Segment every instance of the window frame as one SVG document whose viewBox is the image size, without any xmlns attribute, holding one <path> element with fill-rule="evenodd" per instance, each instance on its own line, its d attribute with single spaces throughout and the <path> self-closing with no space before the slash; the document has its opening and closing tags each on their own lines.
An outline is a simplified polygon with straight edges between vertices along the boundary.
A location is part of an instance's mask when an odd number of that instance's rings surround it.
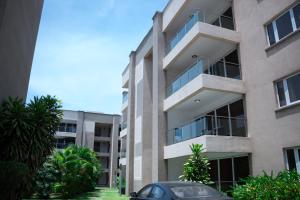
<svg viewBox="0 0 300 200">
<path fill-rule="evenodd" d="M 282 108 L 297 104 L 299 104 L 300 103 L 300 99 L 296 101 L 292 102 L 291 103 L 290 96 L 288 88 L 288 84 L 287 81 L 288 79 L 298 75 L 300 75 L 300 72 L 296 72 L 298 73 L 295 73 L 282 79 L 275 81 L 274 86 L 275 86 L 277 102 L 279 108 Z M 283 82 L 284 92 L 285 99 L 286 101 L 286 105 L 281 106 L 280 103 L 280 101 L 279 96 L 277 83 L 278 83 L 282 81 Z"/>
<path fill-rule="evenodd" d="M 294 152 L 294 157 L 296 165 L 296 169 L 299 174 L 300 174 L 300 156 L 299 154 L 300 146 L 296 147 L 293 147 L 284 149 L 284 157 L 285 165 L 287 170 L 290 170 L 289 167 L 288 161 L 287 150 L 291 150 L 291 148 Z"/>
<path fill-rule="evenodd" d="M 267 38 L 268 45 L 271 46 L 275 45 L 279 42 L 283 40 L 291 34 L 295 32 L 300 29 L 300 28 L 297 28 L 295 17 L 293 9 L 297 6 L 300 5 L 300 3 L 296 3 L 296 4 L 292 6 L 270 21 L 264 25 L 265 31 Z M 276 21 L 281 17 L 287 13 L 289 13 L 290 18 L 291 22 L 292 28 L 293 31 L 282 38 L 280 40 L 279 37 Z M 275 43 L 274 44 L 270 44 L 270 40 L 267 27 L 271 24 L 272 24 L 275 39 Z"/>
</svg>

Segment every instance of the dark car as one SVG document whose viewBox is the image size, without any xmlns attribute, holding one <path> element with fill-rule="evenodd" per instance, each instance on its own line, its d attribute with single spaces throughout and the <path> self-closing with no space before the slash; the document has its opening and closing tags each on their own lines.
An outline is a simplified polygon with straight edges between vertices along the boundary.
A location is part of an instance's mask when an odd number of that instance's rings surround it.
<svg viewBox="0 0 300 200">
<path fill-rule="evenodd" d="M 210 187 L 203 184 L 198 183 L 186 182 L 161 182 L 159 183 L 155 183 L 147 185 L 138 192 L 134 192 L 130 194 L 130 200 L 233 200 L 222 193 Z"/>
</svg>

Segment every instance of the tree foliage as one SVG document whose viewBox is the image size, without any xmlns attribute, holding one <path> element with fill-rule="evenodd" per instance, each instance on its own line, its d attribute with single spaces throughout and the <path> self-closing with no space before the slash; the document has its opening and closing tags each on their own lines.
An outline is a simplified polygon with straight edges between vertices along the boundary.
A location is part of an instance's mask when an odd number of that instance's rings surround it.
<svg viewBox="0 0 300 200">
<path fill-rule="evenodd" d="M 17 199 L 21 198 L 21 194 L 30 191 L 31 187 L 32 178 L 36 172 L 42 165 L 45 161 L 48 155 L 50 155 L 54 147 L 55 142 L 54 135 L 62 117 L 61 104 L 55 97 L 47 96 L 43 96 L 41 97 L 36 97 L 27 104 L 23 103 L 23 100 L 17 98 L 13 99 L 11 97 L 4 101 L 0 109 L 0 159 L 2 162 L 7 161 L 12 161 L 25 164 L 28 169 L 27 178 L 23 179 L 18 190 L 19 191 L 15 198 Z M 7 174 L 8 178 L 12 174 Z"/>
<path fill-rule="evenodd" d="M 267 200 L 265 199 L 272 200 L 300 200 L 300 175 L 295 171 L 284 171 L 275 176 L 271 172 L 271 176 L 264 172 L 263 175 L 255 177 L 249 177 L 245 179 L 243 184 L 239 185 L 236 185 L 233 191 L 233 196 L 235 200 Z"/>
<path fill-rule="evenodd" d="M 209 184 L 213 183 L 211 181 L 209 172 L 210 168 L 210 164 L 208 160 L 203 154 L 203 145 L 201 144 L 193 144 L 190 146 L 192 153 L 192 154 L 184 165 L 183 170 L 183 175 L 182 175 L 178 178 L 183 181 L 189 181 L 201 183 L 205 184 Z"/>
<path fill-rule="evenodd" d="M 62 194 L 64 198 L 65 197 L 71 197 L 77 194 L 81 194 L 81 193 L 94 190 L 98 179 L 102 171 L 101 165 L 94 152 L 88 148 L 73 145 L 68 147 L 64 150 L 55 152 L 44 165 L 39 171 L 36 183 L 36 190 L 39 196 L 45 198 L 49 197 L 49 194 L 53 192 Z"/>
</svg>

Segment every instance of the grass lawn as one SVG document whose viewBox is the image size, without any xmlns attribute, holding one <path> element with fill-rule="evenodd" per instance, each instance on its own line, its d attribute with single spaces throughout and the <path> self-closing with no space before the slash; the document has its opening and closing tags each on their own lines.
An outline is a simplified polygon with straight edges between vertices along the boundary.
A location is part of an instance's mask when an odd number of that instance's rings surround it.
<svg viewBox="0 0 300 200">
<path fill-rule="evenodd" d="M 85 193 L 81 195 L 75 197 L 69 200 L 129 200 L 129 198 L 123 195 L 121 197 L 116 189 L 104 188 L 96 188 L 96 190 L 92 192 Z M 53 196 L 52 194 L 50 199 L 62 199 L 58 196 L 54 194 Z"/>
<path fill-rule="evenodd" d="M 129 198 L 125 196 L 120 196 L 117 190 L 108 188 L 98 188 L 93 192 L 86 193 L 75 198 L 73 199 L 85 199 L 109 200 L 128 200 Z"/>
</svg>

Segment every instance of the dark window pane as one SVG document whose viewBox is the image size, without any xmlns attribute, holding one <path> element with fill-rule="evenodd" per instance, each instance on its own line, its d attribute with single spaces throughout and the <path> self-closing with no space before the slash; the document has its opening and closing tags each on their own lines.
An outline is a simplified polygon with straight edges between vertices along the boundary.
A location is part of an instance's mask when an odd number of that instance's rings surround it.
<svg viewBox="0 0 300 200">
<path fill-rule="evenodd" d="M 215 113 L 213 112 L 211 112 L 207 114 L 206 121 L 206 125 L 207 129 L 205 134 L 208 135 L 213 135 L 217 134 L 215 132 Z"/>
<path fill-rule="evenodd" d="M 226 74 L 228 78 L 239 79 L 240 79 L 240 66 L 236 64 L 226 63 Z"/>
<path fill-rule="evenodd" d="M 226 28 L 232 30 L 234 30 L 234 24 L 233 19 L 228 17 L 222 16 L 221 17 L 221 27 Z"/>
<path fill-rule="evenodd" d="M 296 23 L 297 28 L 300 28 L 300 4 L 297 5 L 297 6 L 293 8 L 294 15 Z"/>
<path fill-rule="evenodd" d="M 234 161 L 235 181 L 240 181 L 240 180 L 245 178 L 249 176 L 250 174 L 249 164 L 249 160 L 247 156 L 246 157 L 242 157 L 234 158 Z"/>
<path fill-rule="evenodd" d="M 224 63 L 222 59 L 221 61 L 219 61 L 215 64 L 212 66 L 211 67 L 211 74 L 213 75 L 220 76 L 224 77 L 225 76 L 224 67 Z"/>
<path fill-rule="evenodd" d="M 220 108 L 216 111 L 217 113 L 217 127 L 218 135 L 222 135 L 226 136 L 230 135 L 229 123 L 228 112 L 228 106 L 223 106 L 225 107 Z"/>
<path fill-rule="evenodd" d="M 279 39 L 283 38 L 284 37 L 290 33 L 294 31 L 293 30 L 291 20 L 290 14 L 288 11 L 287 13 L 283 15 L 278 19 L 276 21 L 277 28 Z"/>
<path fill-rule="evenodd" d="M 228 62 L 232 63 L 239 64 L 238 51 L 236 50 L 234 51 L 225 57 L 225 61 Z"/>
<path fill-rule="evenodd" d="M 213 21 L 212 25 L 219 26 L 220 26 L 220 22 L 219 18 L 214 22 Z"/>
<path fill-rule="evenodd" d="M 230 190 L 233 185 L 232 167 L 232 162 L 231 158 L 227 159 L 224 159 L 220 160 L 220 171 L 221 189 L 222 191 L 226 191 Z"/>
<path fill-rule="evenodd" d="M 61 123 L 59 127 L 59 131 L 61 132 L 65 132 L 65 128 L 66 124 L 65 123 Z"/>
<path fill-rule="evenodd" d="M 229 9 L 224 12 L 223 16 L 227 16 L 228 17 L 233 18 L 232 10 L 231 6 Z"/>
<path fill-rule="evenodd" d="M 290 170 L 296 169 L 296 165 L 294 153 L 294 149 L 288 149 L 287 152 L 287 158 L 289 169 Z"/>
<path fill-rule="evenodd" d="M 274 31 L 272 23 L 271 22 L 268 26 L 267 24 L 267 29 L 270 46 L 271 45 L 273 44 L 276 43 Z"/>
<path fill-rule="evenodd" d="M 285 92 L 284 91 L 283 81 L 279 81 L 278 83 L 277 81 L 276 87 L 277 85 L 277 89 L 279 101 L 280 107 L 285 106 L 286 104 Z"/>
<path fill-rule="evenodd" d="M 211 160 L 210 163 L 211 170 L 209 171 L 211 180 L 215 182 L 216 181 L 218 181 L 218 171 L 217 160 Z"/>
<path fill-rule="evenodd" d="M 297 75 L 296 75 L 292 77 L 287 79 L 287 82 L 289 94 L 291 103 L 297 101 L 299 101 L 300 99 L 300 74 L 299 74 Z"/>
<path fill-rule="evenodd" d="M 245 124 L 244 113 L 243 104 L 243 100 L 242 100 L 235 102 L 230 105 L 231 120 L 232 130 L 232 135 L 235 136 L 246 136 Z"/>
</svg>

